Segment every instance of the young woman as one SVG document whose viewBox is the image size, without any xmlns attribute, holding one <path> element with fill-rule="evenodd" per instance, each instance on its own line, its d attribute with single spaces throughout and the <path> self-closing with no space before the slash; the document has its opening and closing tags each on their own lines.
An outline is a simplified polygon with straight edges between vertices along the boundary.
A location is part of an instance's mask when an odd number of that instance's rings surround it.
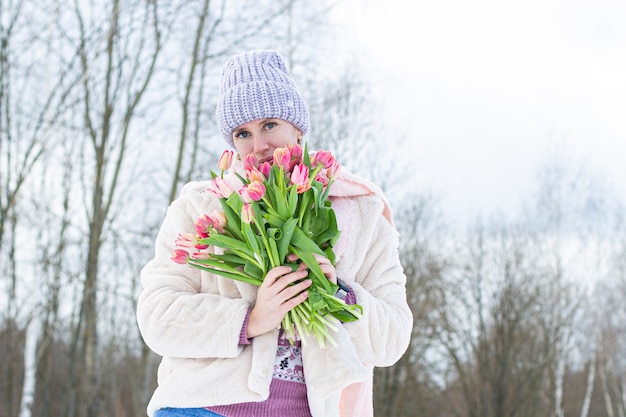
<svg viewBox="0 0 626 417">
<path fill-rule="evenodd" d="M 195 219 L 220 207 L 218 199 L 207 191 L 208 182 L 193 182 L 185 185 L 179 198 L 170 206 L 157 238 L 155 256 L 142 270 L 143 291 L 139 299 L 137 317 L 143 338 L 152 350 L 163 357 L 158 374 L 158 386 L 148 406 L 148 415 L 160 417 L 178 416 L 365 417 L 373 415 L 372 390 L 373 366 L 392 366 L 408 348 L 412 325 L 412 315 L 406 301 L 405 278 L 398 254 L 398 234 L 393 224 L 389 208 L 380 190 L 374 184 L 340 169 L 331 188 L 330 195 L 341 234 L 334 247 L 336 258 L 335 265 L 322 256 L 316 256 L 324 275 L 335 284 L 340 277 L 346 302 L 363 306 L 363 316 L 357 321 L 342 324 L 333 337 L 338 344 L 321 349 L 317 343 L 290 344 L 285 338 L 279 324 L 289 310 L 307 299 L 310 282 L 305 264 L 295 270 L 282 266 L 270 270 L 259 287 L 217 276 L 171 261 L 175 238 L 182 231 L 194 232 Z M 232 57 L 224 66 L 217 110 L 217 121 L 224 139 L 242 158 L 252 153 L 259 162 L 270 161 L 275 149 L 300 142 L 309 127 L 308 111 L 281 56 L 273 51 L 251 51 Z M 240 159 L 224 179 L 234 184 L 243 169 Z"/>
</svg>

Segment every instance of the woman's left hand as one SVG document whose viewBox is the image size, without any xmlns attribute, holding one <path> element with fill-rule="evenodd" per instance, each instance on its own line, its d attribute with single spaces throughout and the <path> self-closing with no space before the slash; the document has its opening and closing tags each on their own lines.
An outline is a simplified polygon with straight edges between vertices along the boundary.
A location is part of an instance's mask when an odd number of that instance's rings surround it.
<svg viewBox="0 0 626 417">
<path fill-rule="evenodd" d="M 324 256 L 314 253 L 313 255 L 317 261 L 322 271 L 329 281 L 333 283 L 333 284 L 337 284 L 337 276 L 336 271 L 334 266 L 329 259 Z M 300 259 L 294 254 L 288 255 L 288 260 L 292 262 Z"/>
</svg>

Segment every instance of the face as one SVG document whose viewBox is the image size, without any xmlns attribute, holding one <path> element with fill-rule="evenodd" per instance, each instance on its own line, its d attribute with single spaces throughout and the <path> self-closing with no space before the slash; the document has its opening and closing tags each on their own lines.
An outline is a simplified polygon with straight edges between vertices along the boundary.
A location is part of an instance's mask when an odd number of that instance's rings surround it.
<svg viewBox="0 0 626 417">
<path fill-rule="evenodd" d="M 285 147 L 290 144 L 297 143 L 303 134 L 294 126 L 290 123 L 281 119 L 258 119 L 246 123 L 236 128 L 232 134 L 235 147 L 238 153 L 243 157 L 251 153 L 254 154 L 258 161 L 263 162 L 272 158 L 275 149 Z"/>
</svg>

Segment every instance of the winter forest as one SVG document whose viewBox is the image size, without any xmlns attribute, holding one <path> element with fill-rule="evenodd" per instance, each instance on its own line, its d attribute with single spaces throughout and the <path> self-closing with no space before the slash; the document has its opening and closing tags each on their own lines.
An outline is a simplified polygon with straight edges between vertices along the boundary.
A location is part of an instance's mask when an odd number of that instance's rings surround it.
<svg viewBox="0 0 626 417">
<path fill-rule="evenodd" d="M 402 142 L 411 140 L 375 115 L 380 109 L 360 68 L 368 64 L 334 54 L 335 31 L 328 18 L 334 2 L 247 0 L 110 0 L 0 0 L 0 417 L 57 417 L 142 416 L 155 384 L 159 358 L 144 345 L 136 325 L 135 310 L 140 287 L 139 271 L 153 255 L 153 243 L 166 209 L 186 181 L 206 178 L 225 147 L 213 119 L 221 66 L 230 55 L 250 48 L 276 48 L 286 59 L 309 106 L 312 127 L 306 138 L 311 148 L 332 150 L 342 165 L 380 185 L 389 198 L 401 239 L 401 254 L 414 321 L 411 347 L 394 367 L 376 369 L 374 391 L 376 416 L 398 417 L 624 417 L 626 404 L 626 244 L 623 202 L 607 191 L 599 179 L 557 152 L 536 175 L 536 192 L 526 200 L 520 216 L 484 212 L 462 227 L 451 227 L 434 190 L 414 183 L 411 173 L 418 169 L 402 156 Z"/>
</svg>

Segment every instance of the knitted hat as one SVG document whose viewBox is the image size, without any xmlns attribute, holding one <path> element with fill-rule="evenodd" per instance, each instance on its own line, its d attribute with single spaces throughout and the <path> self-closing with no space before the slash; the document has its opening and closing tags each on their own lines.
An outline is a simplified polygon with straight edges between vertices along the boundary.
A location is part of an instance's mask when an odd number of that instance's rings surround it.
<svg viewBox="0 0 626 417">
<path fill-rule="evenodd" d="M 292 77 L 285 65 L 283 58 L 276 51 L 250 51 L 233 57 L 226 63 L 223 69 L 216 113 L 218 126 L 226 142 L 234 148 L 232 133 L 238 126 L 253 120 L 265 118 L 275 118 L 288 121 L 304 134 L 308 131 L 309 119 L 307 107 L 296 87 Z"/>
</svg>

